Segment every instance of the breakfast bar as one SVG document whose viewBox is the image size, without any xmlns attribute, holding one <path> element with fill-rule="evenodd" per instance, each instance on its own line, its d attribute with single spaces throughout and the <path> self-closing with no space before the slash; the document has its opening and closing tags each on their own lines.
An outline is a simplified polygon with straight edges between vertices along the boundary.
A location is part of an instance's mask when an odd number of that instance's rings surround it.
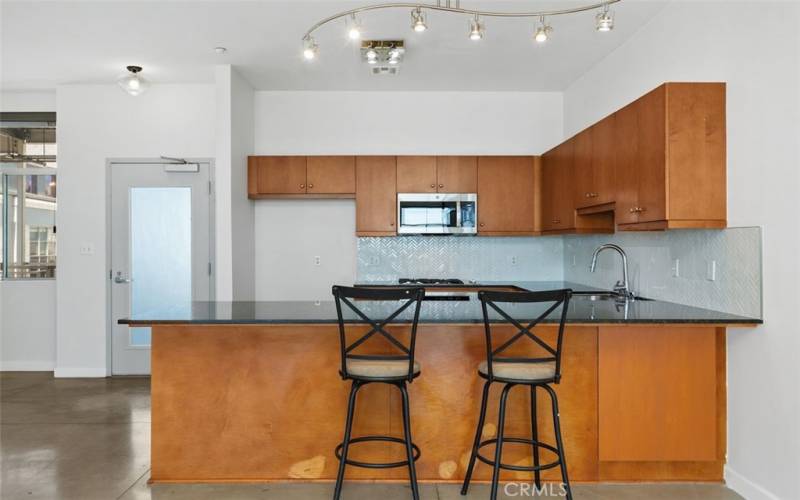
<svg viewBox="0 0 800 500">
<path fill-rule="evenodd" d="M 726 328 L 753 326 L 762 320 L 655 300 L 615 300 L 588 286 L 561 282 L 494 282 L 425 288 L 435 298 L 440 291 L 463 293 L 463 299 L 425 301 L 421 309 L 415 359 L 422 364 L 422 375 L 409 385 L 414 440 L 423 452 L 416 465 L 419 481 L 462 481 L 477 420 L 482 384 L 475 371 L 486 355 L 482 310 L 474 295 L 480 289 L 545 290 L 571 287 L 575 292 L 568 311 L 562 359 L 562 381 L 557 386 L 569 477 L 576 482 L 627 481 L 722 481 L 726 450 L 726 391 L 725 344 Z M 333 300 L 293 302 L 196 302 L 182 307 L 140 313 L 119 323 L 152 327 L 152 482 L 333 481 L 339 464 L 332 451 L 341 440 L 349 387 L 337 374 L 340 365 L 337 317 Z M 360 391 L 353 435 L 401 433 L 399 394 L 383 384 L 373 384 Z M 362 443 L 351 451 L 352 459 L 383 462 L 404 460 L 404 449 L 382 443 Z M 506 435 L 527 437 L 530 432 L 529 405 L 513 404 L 506 418 Z M 348 480 L 406 481 L 406 469 L 364 469 L 348 468 Z M 531 446 L 507 446 L 502 462 L 520 465 L 531 464 Z M 511 311 L 519 321 L 536 318 L 543 310 L 525 304 Z M 541 337 L 555 336 L 554 316 L 536 328 Z M 482 432 L 487 440 L 496 433 L 495 412 L 490 412 Z M 477 482 L 489 480 L 491 468 L 478 464 L 473 477 Z M 501 480 L 526 480 L 532 473 L 503 471 Z M 537 418 L 547 423 L 550 409 L 540 404 Z M 558 480 L 558 469 L 543 471 L 543 480 Z M 402 337 L 405 318 L 389 330 Z M 527 397 L 527 393 L 511 391 L 510 399 Z M 547 425 L 541 439 L 553 441 Z M 492 389 L 489 408 L 500 392 Z M 369 313 L 379 319 L 380 304 Z M 387 305 L 386 315 L 396 308 Z"/>
</svg>

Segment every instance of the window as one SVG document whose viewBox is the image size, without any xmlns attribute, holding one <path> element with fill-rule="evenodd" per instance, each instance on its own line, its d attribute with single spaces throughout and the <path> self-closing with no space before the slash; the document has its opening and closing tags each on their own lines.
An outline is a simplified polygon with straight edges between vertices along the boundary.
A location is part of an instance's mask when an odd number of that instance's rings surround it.
<svg viewBox="0 0 800 500">
<path fill-rule="evenodd" d="M 56 270 L 56 232 L 55 217 L 56 213 L 57 173 L 54 113 L 0 113 L 0 279 L 23 279 L 54 278 Z"/>
</svg>

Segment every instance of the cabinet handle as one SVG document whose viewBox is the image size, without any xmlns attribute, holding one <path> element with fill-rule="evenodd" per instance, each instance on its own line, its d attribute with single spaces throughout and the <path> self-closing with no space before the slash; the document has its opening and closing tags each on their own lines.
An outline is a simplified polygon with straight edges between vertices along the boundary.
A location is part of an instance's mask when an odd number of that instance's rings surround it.
<svg viewBox="0 0 800 500">
<path fill-rule="evenodd" d="M 437 187 L 442 188 L 445 186 L 443 184 L 438 184 L 440 185 Z"/>
<path fill-rule="evenodd" d="M 639 213 L 644 212 L 647 210 L 643 207 L 638 207 L 637 211 L 638 211 Z"/>
<path fill-rule="evenodd" d="M 305 188 L 305 184 L 300 184 L 300 186 L 298 186 L 302 189 Z"/>
<path fill-rule="evenodd" d="M 435 188 L 437 186 L 435 184 L 431 184 L 430 186 L 431 188 Z"/>
<path fill-rule="evenodd" d="M 590 193 L 592 198 L 597 197 L 600 195 L 597 193 Z"/>
<path fill-rule="evenodd" d="M 308 184 L 308 188 L 311 189 L 315 186 L 312 184 Z"/>
<path fill-rule="evenodd" d="M 639 208 L 635 207 L 629 209 L 629 213 L 636 213 L 638 209 Z"/>
<path fill-rule="evenodd" d="M 394 222 L 390 222 L 389 225 L 393 227 L 394 226 Z"/>
<path fill-rule="evenodd" d="M 553 222 L 551 223 L 555 224 L 559 224 L 561 221 L 559 219 L 555 219 L 551 221 Z"/>
<path fill-rule="evenodd" d="M 591 193 L 587 192 L 586 194 L 585 192 L 585 198 L 589 198 L 591 197 Z"/>
</svg>

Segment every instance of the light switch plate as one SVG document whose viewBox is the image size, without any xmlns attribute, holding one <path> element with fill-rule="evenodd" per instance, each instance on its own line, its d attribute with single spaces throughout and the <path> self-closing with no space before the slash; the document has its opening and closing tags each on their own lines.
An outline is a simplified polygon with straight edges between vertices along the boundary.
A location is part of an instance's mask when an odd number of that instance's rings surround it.
<svg viewBox="0 0 800 500">
<path fill-rule="evenodd" d="M 680 277 L 680 260 L 678 259 L 673 259 L 672 270 L 672 276 L 676 278 Z"/>
<path fill-rule="evenodd" d="M 83 255 L 93 255 L 94 253 L 94 247 L 93 243 L 87 242 L 85 242 L 81 244 L 80 249 L 80 254 Z"/>
<path fill-rule="evenodd" d="M 717 264 L 715 260 L 712 260 L 707 262 L 707 272 L 706 279 L 709 281 L 715 281 L 716 279 Z"/>
</svg>

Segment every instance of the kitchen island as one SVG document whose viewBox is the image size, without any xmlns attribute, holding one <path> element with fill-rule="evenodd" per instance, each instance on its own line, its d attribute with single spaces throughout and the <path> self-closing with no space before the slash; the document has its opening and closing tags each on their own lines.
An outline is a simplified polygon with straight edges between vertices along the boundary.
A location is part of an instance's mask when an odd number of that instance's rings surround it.
<svg viewBox="0 0 800 500">
<path fill-rule="evenodd" d="M 333 301 L 305 302 L 200 302 L 148 312 L 119 322 L 133 326 L 152 325 L 152 482 L 232 482 L 239 481 L 334 480 L 337 463 L 332 451 L 341 440 L 349 385 L 339 378 L 339 338 Z M 726 449 L 725 328 L 755 326 L 760 320 L 659 301 L 639 300 L 622 303 L 576 296 L 570 305 L 564 341 L 562 382 L 557 386 L 567 462 L 572 481 L 721 481 Z M 467 300 L 423 302 L 415 356 L 422 365 L 422 375 L 410 385 L 413 438 L 423 452 L 416 470 L 421 481 L 461 481 L 473 436 L 483 380 L 477 376 L 477 364 L 486 357 L 480 304 L 472 292 Z M 389 387 L 374 383 L 360 391 L 354 435 L 399 433 L 399 396 Z M 507 422 L 507 435 L 525 437 L 530 433 L 528 395 L 512 391 Z M 365 443 L 352 448 L 353 460 L 401 461 L 404 449 L 383 443 Z M 594 290 L 578 284 L 557 282 L 475 283 L 457 289 L 516 287 L 529 290 L 565 288 L 590 292 Z M 348 480 L 406 480 L 405 469 L 373 469 L 348 468 Z M 530 464 L 530 447 L 511 445 L 504 449 L 505 463 Z M 508 311 L 519 320 L 536 318 L 541 307 L 517 304 Z M 555 315 L 537 328 L 543 337 L 555 335 Z M 392 305 L 373 304 L 367 313 L 377 318 L 392 311 Z M 530 473 L 503 471 L 502 480 L 528 480 Z M 488 438 L 497 431 L 491 412 L 482 433 Z M 490 467 L 478 465 L 473 478 L 488 481 Z M 539 404 L 539 421 L 548 422 L 550 408 Z M 409 317 L 403 316 L 393 330 L 402 336 Z M 558 471 L 548 469 L 542 477 L 556 480 Z M 553 441 L 544 424 L 544 441 Z M 497 399 L 499 388 L 492 389 L 491 400 Z M 361 331 L 363 326 L 351 325 L 348 330 Z M 509 336 L 515 329 L 502 327 Z"/>
</svg>

